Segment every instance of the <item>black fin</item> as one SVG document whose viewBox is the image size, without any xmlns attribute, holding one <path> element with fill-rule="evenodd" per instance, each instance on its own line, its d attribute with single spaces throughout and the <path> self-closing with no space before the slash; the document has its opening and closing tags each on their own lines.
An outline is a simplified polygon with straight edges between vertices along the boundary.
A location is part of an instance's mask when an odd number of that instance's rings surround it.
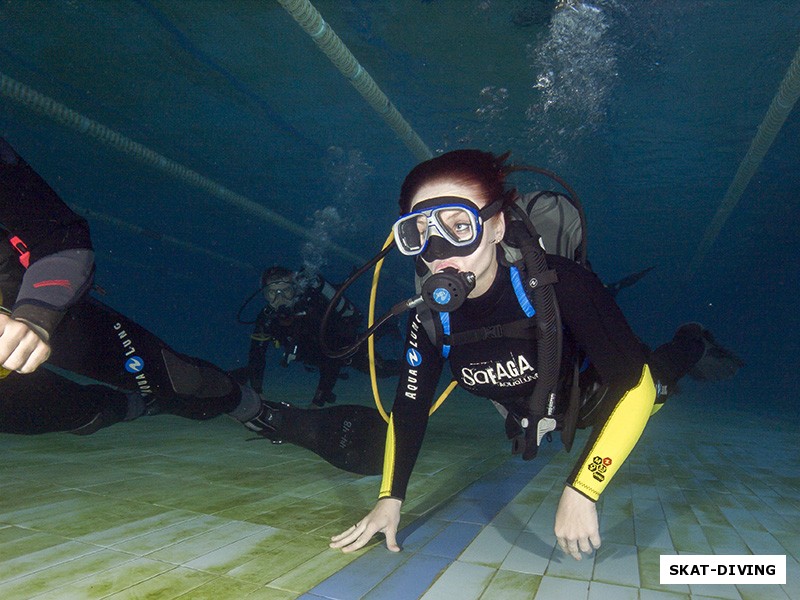
<svg viewBox="0 0 800 600">
<path fill-rule="evenodd" d="M 740 368 L 745 364 L 743 360 L 731 352 L 714 341 L 710 333 L 706 331 L 704 334 L 705 351 L 702 357 L 694 366 L 689 373 L 692 378 L 702 381 L 720 381 L 733 377 Z"/>
<path fill-rule="evenodd" d="M 331 464 L 343 470 L 364 475 L 376 475 L 382 472 L 387 425 L 376 409 L 359 405 L 338 405 L 317 410 L 281 407 L 281 422 L 276 434 L 282 440 L 305 448 L 312 451 Z"/>
</svg>

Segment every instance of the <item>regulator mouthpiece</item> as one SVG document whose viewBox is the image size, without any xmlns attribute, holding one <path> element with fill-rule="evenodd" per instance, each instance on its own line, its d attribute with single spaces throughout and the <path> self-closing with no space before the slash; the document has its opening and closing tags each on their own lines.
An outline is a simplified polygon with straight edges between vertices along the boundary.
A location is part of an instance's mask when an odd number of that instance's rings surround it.
<svg viewBox="0 0 800 600">
<path fill-rule="evenodd" d="M 468 294 L 475 288 L 476 278 L 472 272 L 460 272 L 450 266 L 441 271 L 432 275 L 423 283 L 421 293 L 423 300 L 428 307 L 439 312 L 450 312 L 459 308 L 467 298 Z"/>
</svg>

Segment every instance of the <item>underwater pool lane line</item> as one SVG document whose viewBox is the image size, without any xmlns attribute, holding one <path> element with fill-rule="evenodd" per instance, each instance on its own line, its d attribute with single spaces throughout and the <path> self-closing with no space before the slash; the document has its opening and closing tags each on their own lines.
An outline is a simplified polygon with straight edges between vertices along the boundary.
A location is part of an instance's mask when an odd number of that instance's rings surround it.
<svg viewBox="0 0 800 600">
<path fill-rule="evenodd" d="M 397 554 L 388 551 L 382 541 L 307 592 L 299 596 L 297 600 L 352 600 L 366 596 L 396 598 L 398 588 L 404 590 L 402 597 L 406 600 L 420 598 L 459 557 L 504 508 L 515 499 L 562 449 L 561 443 L 551 443 L 542 449 L 534 461 L 523 461 L 517 456 L 512 456 L 444 502 L 397 532 L 397 540 L 403 549 Z"/>
<path fill-rule="evenodd" d="M 266 222 L 279 227 L 307 240 L 317 243 L 321 241 L 318 235 L 273 211 L 191 169 L 172 160 L 102 124 L 87 117 L 71 109 L 55 100 L 0 72 L 0 96 L 4 96 L 59 123 L 69 127 L 137 160 L 224 201 L 224 202 Z M 357 264 L 364 264 L 367 260 L 346 249 L 331 242 L 325 242 L 325 248 Z"/>
<path fill-rule="evenodd" d="M 731 183 L 717 211 L 708 227 L 688 268 L 686 278 L 687 282 L 691 280 L 738 202 L 800 96 L 800 48 L 799 46 L 776 93 L 764 118 L 758 128 L 756 134 Z"/>
<path fill-rule="evenodd" d="M 395 107 L 366 70 L 362 66 L 309 0 L 276 0 L 312 39 L 319 48 L 349 81 L 368 103 L 384 120 L 413 153 L 417 160 L 422 161 L 432 158 L 433 154 L 427 146 Z"/>
</svg>

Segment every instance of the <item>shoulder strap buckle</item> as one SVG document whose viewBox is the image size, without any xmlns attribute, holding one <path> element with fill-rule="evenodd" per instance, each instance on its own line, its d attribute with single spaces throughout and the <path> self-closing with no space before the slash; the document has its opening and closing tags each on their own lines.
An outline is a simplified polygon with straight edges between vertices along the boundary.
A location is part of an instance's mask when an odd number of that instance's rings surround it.
<svg viewBox="0 0 800 600">
<path fill-rule="evenodd" d="M 540 272 L 530 277 L 527 282 L 529 288 L 533 290 L 545 285 L 551 285 L 558 282 L 558 277 L 556 271 L 552 269 L 548 269 L 548 270 Z"/>
</svg>

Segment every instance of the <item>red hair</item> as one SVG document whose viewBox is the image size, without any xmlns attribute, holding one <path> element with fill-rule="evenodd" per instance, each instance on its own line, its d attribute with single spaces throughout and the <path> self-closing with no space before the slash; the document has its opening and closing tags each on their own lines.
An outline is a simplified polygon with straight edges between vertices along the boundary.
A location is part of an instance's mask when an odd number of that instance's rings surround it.
<svg viewBox="0 0 800 600">
<path fill-rule="evenodd" d="M 499 199 L 513 198 L 513 193 L 506 189 L 505 180 L 509 168 L 504 164 L 511 152 L 496 156 L 488 152 L 472 149 L 464 149 L 449 152 L 421 163 L 412 169 L 403 182 L 399 200 L 400 214 L 409 213 L 412 198 L 423 185 L 436 181 L 447 180 L 477 188 L 480 192 L 487 204 Z"/>
</svg>

